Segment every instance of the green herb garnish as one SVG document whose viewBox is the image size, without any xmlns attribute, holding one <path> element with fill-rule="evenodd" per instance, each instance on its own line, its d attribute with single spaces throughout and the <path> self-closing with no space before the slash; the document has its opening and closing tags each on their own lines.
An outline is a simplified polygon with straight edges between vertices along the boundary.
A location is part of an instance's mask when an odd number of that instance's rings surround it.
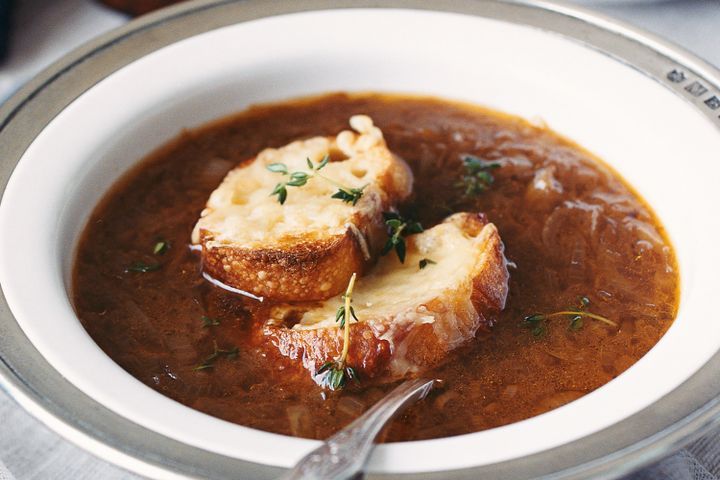
<svg viewBox="0 0 720 480">
<path fill-rule="evenodd" d="M 288 177 L 287 181 L 281 182 L 276 185 L 270 195 L 277 195 L 280 204 L 284 204 L 288 196 L 287 187 L 301 187 L 307 184 L 308 180 L 314 177 L 320 178 L 338 188 L 338 191 L 331 195 L 331 198 L 339 199 L 346 203 L 356 204 L 363 195 L 363 191 L 368 185 L 357 188 L 353 188 L 345 186 L 321 174 L 320 171 L 329 163 L 330 159 L 329 155 L 325 155 L 319 163 L 315 164 L 308 158 L 306 160 L 310 172 L 303 171 L 289 172 L 288 167 L 282 163 L 275 163 L 271 164 L 266 167 L 269 171 L 281 174 Z"/>
<path fill-rule="evenodd" d="M 212 326 L 216 326 L 220 325 L 220 323 L 218 319 L 211 317 L 203 315 L 201 318 L 203 324 L 203 328 L 211 327 Z"/>
<path fill-rule="evenodd" d="M 215 361 L 219 358 L 223 356 L 229 359 L 236 358 L 240 350 L 236 347 L 230 350 L 226 350 L 218 348 L 217 342 L 213 342 L 214 348 L 213 353 L 209 356 L 200 364 L 193 368 L 194 371 L 198 371 L 213 368 Z"/>
<path fill-rule="evenodd" d="M 545 334 L 547 330 L 547 321 L 552 318 L 559 317 L 569 317 L 568 329 L 575 331 L 580 330 L 584 325 L 584 318 L 592 319 L 616 328 L 619 327 L 617 323 L 603 316 L 590 312 L 585 309 L 590 305 L 590 301 L 588 297 L 584 296 L 579 298 L 577 305 L 568 309 L 547 314 L 538 313 L 524 317 L 524 323 L 526 327 L 530 328 L 534 336 L 539 337 Z"/>
<path fill-rule="evenodd" d="M 359 188 L 353 188 L 349 189 L 339 188 L 339 190 L 330 197 L 332 198 L 339 199 L 346 203 L 350 203 L 353 205 L 355 205 L 361 197 L 366 186 Z"/>
<path fill-rule="evenodd" d="M 410 234 L 420 233 L 424 231 L 423 227 L 419 222 L 406 219 L 396 212 L 383 212 L 384 221 L 388 229 L 388 233 L 389 237 L 381 251 L 381 255 L 385 255 L 394 249 L 401 263 L 404 263 L 406 252 L 406 245 L 404 237 Z"/>
<path fill-rule="evenodd" d="M 145 273 L 155 271 L 160 269 L 161 267 L 160 263 L 146 263 L 139 261 L 135 262 L 125 269 L 126 272 L 130 272 Z"/>
<path fill-rule="evenodd" d="M 343 369 L 338 368 L 336 362 L 330 361 L 326 361 L 318 370 L 318 375 L 325 373 L 323 378 L 322 385 L 334 391 L 342 389 L 347 384 L 348 380 L 356 380 L 357 376 L 356 371 L 351 367 L 347 366 Z"/>
<path fill-rule="evenodd" d="M 501 167 L 501 163 L 487 161 L 470 154 L 462 154 L 461 159 L 465 168 L 465 172 L 455 186 L 464 190 L 464 196 L 469 197 L 476 196 L 485 191 L 494 183 L 495 179 L 491 171 Z"/>
<path fill-rule="evenodd" d="M 340 357 L 332 361 L 327 361 L 317 370 L 317 375 L 322 375 L 320 382 L 321 385 L 334 391 L 344 388 L 348 381 L 357 380 L 357 374 L 353 367 L 347 366 L 347 360 L 350 342 L 350 322 L 347 318 L 347 311 L 355 321 L 359 321 L 351 305 L 354 286 L 357 274 L 353 273 L 345 293 L 342 298 L 344 303 L 338 309 L 336 315 L 336 321 L 344 332 L 343 343 L 343 347 Z"/>
<path fill-rule="evenodd" d="M 419 269 L 423 269 L 428 265 L 433 265 L 438 263 L 428 258 L 424 258 L 419 261 Z"/>
<path fill-rule="evenodd" d="M 538 337 L 544 336 L 547 330 L 545 323 L 546 319 L 546 316 L 542 314 L 534 314 L 524 318 L 524 323 L 526 327 L 531 329 L 533 336 Z"/>
<path fill-rule="evenodd" d="M 336 313 L 336 322 L 339 322 L 339 328 L 344 328 L 346 319 L 346 305 L 341 305 L 338 309 Z M 356 321 L 359 321 L 352 306 L 350 306 L 349 309 L 351 317 Z"/>
<path fill-rule="evenodd" d="M 147 263 L 140 261 L 136 261 L 126 268 L 125 271 L 126 273 L 131 272 L 142 273 L 146 273 L 159 270 L 163 266 L 159 263 L 154 262 L 152 263 Z M 158 240 L 155 244 L 153 248 L 153 254 L 157 255 L 164 254 L 169 247 L 169 243 L 163 240 Z"/>
<path fill-rule="evenodd" d="M 158 240 L 160 241 L 157 241 L 153 249 L 153 254 L 157 255 L 161 255 L 165 253 L 169 248 L 169 244 L 168 242 L 163 240 Z"/>
</svg>

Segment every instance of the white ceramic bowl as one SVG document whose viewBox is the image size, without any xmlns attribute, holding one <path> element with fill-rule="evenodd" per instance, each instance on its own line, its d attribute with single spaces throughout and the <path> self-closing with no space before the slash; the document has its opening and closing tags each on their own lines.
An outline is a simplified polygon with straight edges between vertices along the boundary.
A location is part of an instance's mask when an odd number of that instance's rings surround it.
<svg viewBox="0 0 720 480">
<path fill-rule="evenodd" d="M 568 445 L 626 421 L 672 392 L 691 395 L 678 388 L 720 351 L 720 322 L 715 321 L 714 297 L 720 256 L 714 242 L 720 235 L 720 190 L 715 185 L 720 175 L 720 133 L 709 99 L 717 94 L 717 72 L 687 56 L 682 64 L 661 43 L 649 48 L 623 29 L 593 37 L 582 30 L 551 32 L 569 28 L 562 22 L 583 22 L 602 32 L 603 20 L 591 20 L 576 12 L 552 13 L 535 5 L 477 4 L 458 2 L 447 8 L 461 13 L 405 9 L 341 9 L 280 14 L 320 4 L 312 1 L 262 7 L 260 2 L 229 6 L 217 1 L 177 9 L 146 19 L 87 49 L 99 73 L 70 58 L 45 74 L 34 96 L 22 91 L 6 109 L 3 136 L 18 161 L 0 204 L 0 282 L 8 306 L 24 337 L 52 368 L 47 375 L 59 375 L 105 411 L 183 445 L 256 464 L 289 467 L 318 443 L 259 431 L 218 420 L 170 400 L 127 374 L 99 349 L 78 322 L 68 297 L 74 247 L 91 211 L 110 186 L 138 160 L 182 131 L 257 103 L 338 90 L 424 93 L 476 103 L 532 119 L 536 118 L 600 156 L 620 172 L 656 210 L 675 246 L 681 270 L 682 292 L 679 316 L 669 331 L 645 357 L 612 382 L 578 400 L 543 415 L 492 430 L 444 439 L 380 445 L 370 460 L 369 471 L 380 473 L 438 472 L 503 464 L 552 450 L 560 456 Z M 100 440 L 74 425 L 17 386 L 18 374 L 5 371 L 6 385 L 32 411 L 79 442 L 125 466 L 155 476 L 188 471 L 126 451 L 127 442 Z M 25 144 L 8 138 L 25 114 L 37 127 Z M 154 29 L 165 33 L 167 46 L 138 47 L 138 39 Z M 70 94 L 61 87 L 73 73 L 85 84 Z M 642 50 L 611 51 L 620 38 L 641 46 Z M 665 430 L 672 422 L 655 422 L 649 434 Z M 235 24 L 227 15 L 236 15 L 237 21 L 265 14 L 273 15 Z M 198 22 L 184 32 L 181 27 L 189 19 Z M 8 365 L 14 361 L 6 349 L 2 351 Z M 41 113 L 40 100 L 52 111 Z"/>
</svg>

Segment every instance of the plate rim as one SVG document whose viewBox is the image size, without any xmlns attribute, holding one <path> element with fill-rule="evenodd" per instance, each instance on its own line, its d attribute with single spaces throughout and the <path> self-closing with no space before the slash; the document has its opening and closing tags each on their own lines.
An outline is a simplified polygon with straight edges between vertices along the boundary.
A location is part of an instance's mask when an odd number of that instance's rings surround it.
<svg viewBox="0 0 720 480">
<path fill-rule="evenodd" d="M 606 54 L 660 83 L 695 106 L 720 129 L 720 113 L 704 106 L 707 97 L 720 95 L 720 71 L 682 49 L 643 31 L 589 11 L 546 0 L 499 1 L 445 0 L 434 2 L 419 0 L 393 0 L 380 3 L 369 0 L 301 0 L 265 2 L 258 0 L 200 0 L 159 11 L 112 31 L 71 52 L 39 74 L 0 108 L 0 142 L 8 152 L 0 166 L 0 188 L 3 192 L 12 171 L 33 139 L 61 110 L 106 75 L 163 46 L 215 28 L 274 15 L 339 8 L 396 8 L 429 10 L 481 16 L 526 25 L 552 32 Z M 0 299 L 0 383 L 20 405 L 61 435 L 100 457 L 141 474 L 179 478 L 223 478 L 239 471 L 261 478 L 273 478 L 284 470 L 231 458 L 185 445 L 132 423 L 100 405 L 62 378 L 26 338 L 9 309 L 3 295 Z M 617 425 L 561 447 L 507 462 L 434 474 L 405 474 L 402 478 L 457 478 L 498 477 L 529 478 L 539 473 L 546 478 L 617 477 L 654 460 L 720 423 L 720 382 L 713 380 L 712 371 L 720 365 L 720 351 L 695 374 L 669 395 Z M 597 449 L 616 434 L 642 440 L 579 464 L 566 450 Z M 706 92 L 696 96 L 685 88 L 697 81 L 708 87 Z M 701 391 L 691 406 L 682 391 Z M 582 38 L 582 28 L 593 30 L 593 43 Z M 677 82 L 671 72 L 682 72 L 684 80 Z M 223 16 L 223 9 L 236 10 L 233 15 Z M 648 424 L 653 433 L 645 436 Z M 658 416 L 672 420 L 658 422 Z M 191 19 L 192 29 L 184 28 Z M 142 41 L 157 35 L 150 43 Z M 73 88 L 61 88 L 69 83 Z"/>
</svg>

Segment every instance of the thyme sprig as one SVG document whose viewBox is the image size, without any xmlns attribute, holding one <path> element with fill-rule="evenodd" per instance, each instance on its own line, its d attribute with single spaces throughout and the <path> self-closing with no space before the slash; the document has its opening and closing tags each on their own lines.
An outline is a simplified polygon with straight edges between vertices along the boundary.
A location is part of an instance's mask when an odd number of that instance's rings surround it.
<svg viewBox="0 0 720 480">
<path fill-rule="evenodd" d="M 456 187 L 462 189 L 465 197 L 471 197 L 476 196 L 484 192 L 494 183 L 495 179 L 491 171 L 501 167 L 501 164 L 497 162 L 486 161 L 474 155 L 468 154 L 464 154 L 460 156 L 465 169 L 465 171 L 460 180 L 456 183 Z"/>
<path fill-rule="evenodd" d="M 584 318 L 592 319 L 616 328 L 619 327 L 617 323 L 603 316 L 585 310 L 590 304 L 589 297 L 583 296 L 578 299 L 578 304 L 565 310 L 555 312 L 546 314 L 538 313 L 524 317 L 524 323 L 526 327 L 531 329 L 533 335 L 537 337 L 543 336 L 547 330 L 547 321 L 553 318 L 560 317 L 568 317 L 568 329 L 574 331 L 580 330 L 584 325 Z"/>
<path fill-rule="evenodd" d="M 358 321 L 357 317 L 352 306 L 352 294 L 357 275 L 353 273 L 345 293 L 342 298 L 344 303 L 338 309 L 336 315 L 336 321 L 343 330 L 343 347 L 340 356 L 333 361 L 327 361 L 318 369 L 317 374 L 322 376 L 319 384 L 334 391 L 344 388 L 349 381 L 353 380 L 357 380 L 357 374 L 354 368 L 346 364 L 349 351 L 350 339 L 350 325 L 349 316 Z"/>
<path fill-rule="evenodd" d="M 288 196 L 287 187 L 303 187 L 312 177 L 318 177 L 338 188 L 338 191 L 331 195 L 331 198 L 339 199 L 346 203 L 356 204 L 362 196 L 367 184 L 358 188 L 347 187 L 327 177 L 319 172 L 331 161 L 329 155 L 325 155 L 321 161 L 315 164 L 309 158 L 305 158 L 310 172 L 301 171 L 290 172 L 287 166 L 283 163 L 275 163 L 267 165 L 267 169 L 272 172 L 281 174 L 288 177 L 287 181 L 281 182 L 276 185 L 270 195 L 277 195 L 280 204 L 284 204 Z"/>
<path fill-rule="evenodd" d="M 202 363 L 193 368 L 194 371 L 198 371 L 207 369 L 214 368 L 214 364 L 216 360 L 223 356 L 229 359 L 236 358 L 239 352 L 238 346 L 232 349 L 225 350 L 218 347 L 217 342 L 213 342 L 214 349 L 213 353 L 207 357 Z"/>
<path fill-rule="evenodd" d="M 424 231 L 422 225 L 416 221 L 403 218 L 398 212 L 383 212 L 383 218 L 388 230 L 388 238 L 380 254 L 385 255 L 394 249 L 401 263 L 404 263 L 406 255 L 406 243 L 404 237 L 410 234 L 420 233 Z"/>
</svg>

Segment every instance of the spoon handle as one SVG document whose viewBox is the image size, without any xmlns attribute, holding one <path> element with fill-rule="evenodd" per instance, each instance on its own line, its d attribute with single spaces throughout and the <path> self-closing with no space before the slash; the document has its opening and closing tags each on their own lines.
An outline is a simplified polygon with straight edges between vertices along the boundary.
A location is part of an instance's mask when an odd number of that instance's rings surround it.
<svg viewBox="0 0 720 480">
<path fill-rule="evenodd" d="M 348 480 L 353 478 L 361 472 L 374 445 L 373 441 L 385 425 L 402 410 L 417 400 L 424 398 L 431 389 L 435 381 L 426 379 L 411 379 L 401 384 L 366 412 L 343 429 L 328 439 L 319 447 L 301 459 L 293 469 L 283 476 L 280 480 L 323 480 L 327 479 Z"/>
</svg>

